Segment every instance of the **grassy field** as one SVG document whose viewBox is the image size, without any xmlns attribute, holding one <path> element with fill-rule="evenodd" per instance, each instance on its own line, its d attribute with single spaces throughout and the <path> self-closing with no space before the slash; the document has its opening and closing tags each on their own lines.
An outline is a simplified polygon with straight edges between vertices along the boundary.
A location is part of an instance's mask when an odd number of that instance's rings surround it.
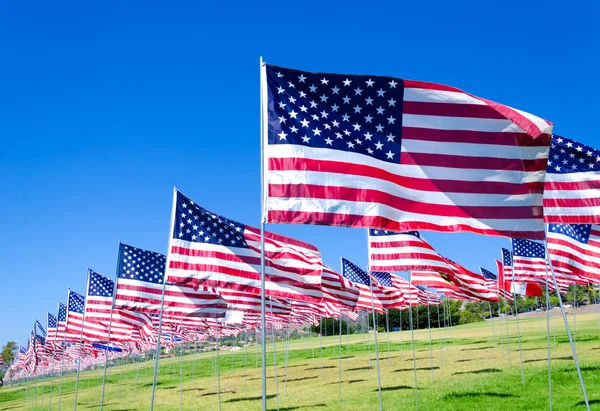
<svg viewBox="0 0 600 411">
<path fill-rule="evenodd" d="M 431 371 L 428 331 L 422 330 L 415 332 L 419 405 L 421 410 L 525 410 L 548 409 L 547 352 L 544 316 L 538 318 L 520 319 L 522 351 L 518 350 L 515 319 L 509 319 L 510 366 L 506 341 L 506 324 L 504 320 L 495 321 L 495 339 L 489 322 L 453 327 L 452 336 L 440 344 L 438 329 L 432 330 L 434 375 Z M 366 335 L 343 336 L 342 352 L 342 399 L 339 401 L 339 337 L 323 337 L 322 358 L 319 337 L 290 341 L 286 373 L 284 342 L 277 343 L 279 410 L 374 410 L 378 408 L 377 378 L 373 343 L 368 344 Z M 180 394 L 180 358 L 161 359 L 159 384 L 156 395 L 156 408 L 163 410 L 179 409 L 181 393 L 185 410 L 218 410 L 217 380 L 214 372 L 216 365 L 214 353 L 183 356 L 183 390 Z M 378 334 L 384 410 L 415 409 L 415 396 L 412 354 L 409 331 L 390 333 L 389 355 L 387 333 Z M 260 356 L 256 347 L 235 353 L 220 352 L 222 410 L 259 410 L 261 397 Z M 108 410 L 127 410 L 148 409 L 150 402 L 152 362 L 110 368 L 110 379 L 104 408 Z M 585 409 L 562 318 L 552 317 L 556 341 L 551 340 L 553 397 L 555 410 Z M 577 315 L 577 349 L 592 409 L 600 409 L 600 333 L 597 314 Z M 44 381 L 43 406 L 41 381 L 34 387 L 21 386 L 0 388 L 0 410 L 43 409 L 58 409 L 58 379 Z M 89 371 L 81 374 L 78 409 L 98 409 L 101 386 L 101 371 Z M 268 358 L 268 409 L 277 409 L 272 343 Z M 75 378 L 69 374 L 63 380 L 61 409 L 73 409 Z M 519 353 L 524 357 L 525 388 L 522 384 Z M 498 342 L 501 333 L 503 342 Z"/>
</svg>

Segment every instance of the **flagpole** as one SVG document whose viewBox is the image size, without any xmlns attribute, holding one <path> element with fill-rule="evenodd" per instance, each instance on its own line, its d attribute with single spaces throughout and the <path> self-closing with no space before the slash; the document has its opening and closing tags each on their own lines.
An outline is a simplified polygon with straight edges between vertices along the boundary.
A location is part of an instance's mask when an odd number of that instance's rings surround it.
<svg viewBox="0 0 600 411">
<path fill-rule="evenodd" d="M 322 321 L 323 319 L 321 314 L 320 317 L 320 362 L 321 376 L 323 376 L 323 347 L 322 340 L 323 332 Z M 363 336 L 363 340 L 364 342 L 364 338 Z"/>
<path fill-rule="evenodd" d="M 388 368 L 390 365 L 390 339 L 389 316 L 389 309 L 386 309 L 386 330 L 387 338 L 388 358 Z"/>
<path fill-rule="evenodd" d="M 428 323 L 429 340 L 430 350 L 430 363 L 432 379 L 432 384 L 434 381 L 434 372 L 433 363 L 432 348 L 431 329 L 430 308 L 429 296 L 427 294 L 427 303 Z"/>
<path fill-rule="evenodd" d="M 409 275 L 409 317 L 411 336 L 411 344 L 413 356 L 413 366 L 415 387 L 416 409 L 418 410 L 419 403 L 418 388 L 417 372 L 416 367 L 416 355 L 414 341 L 414 333 L 412 309 L 412 294 L 411 290 L 412 286 L 412 272 L 410 272 Z"/>
<path fill-rule="evenodd" d="M 577 304 L 576 289 L 577 285 L 575 282 L 573 285 L 574 288 L 573 293 L 573 314 L 574 320 L 573 339 L 573 343 L 575 347 L 576 345 L 576 334 L 577 330 L 576 325 L 576 314 Z"/>
<path fill-rule="evenodd" d="M 573 357 L 576 367 L 583 396 L 587 411 L 591 410 L 590 409 L 588 398 L 579 363 L 575 346 L 571 333 L 567 318 L 561 298 L 559 289 L 551 259 L 548 258 L 550 269 L 555 287 L 557 291 L 557 294 L 561 311 L 567 332 L 572 353 Z M 546 251 L 546 255 L 549 256 L 547 241 L 544 241 Z"/>
<path fill-rule="evenodd" d="M 546 297 L 546 314 L 547 336 L 547 349 L 548 371 L 549 400 L 549 409 L 552 410 L 553 409 L 552 390 L 551 367 L 551 352 L 550 329 L 550 318 L 549 313 L 550 307 L 549 288 L 548 279 L 549 275 L 548 270 L 548 259 L 546 255 L 546 273 L 545 277 Z"/>
<path fill-rule="evenodd" d="M 265 249 L 264 251 L 265 241 L 265 201 L 266 191 L 264 181 L 266 177 L 264 167 L 265 169 L 264 149 L 266 133 L 267 133 L 267 119 L 268 115 L 267 108 L 266 77 L 266 67 L 261 55 L 260 60 L 260 147 L 261 183 L 261 264 L 261 319 L 262 371 L 262 411 L 266 411 L 267 409 L 266 362 L 266 347 L 265 328 L 266 324 L 265 293 Z"/>
<path fill-rule="evenodd" d="M 439 304 L 435 307 L 437 308 L 438 328 L 439 343 L 440 353 L 441 365 L 443 368 L 444 361 L 443 356 L 442 337 L 441 330 L 440 315 Z"/>
<path fill-rule="evenodd" d="M 221 390 L 220 369 L 220 357 L 219 353 L 220 349 L 219 330 L 219 320 L 217 317 L 216 322 L 216 363 L 218 387 L 218 407 L 219 411 L 221 411 Z"/>
<path fill-rule="evenodd" d="M 278 411 L 280 407 L 279 397 L 278 382 L 277 362 L 276 343 L 275 328 L 275 324 L 272 306 L 272 299 L 270 298 L 269 300 L 271 317 L 272 319 L 271 327 L 273 344 L 274 369 L 274 373 L 276 390 L 276 405 Z"/>
<path fill-rule="evenodd" d="M 104 369 L 100 404 L 100 411 L 102 411 L 103 407 L 103 403 L 105 392 L 105 385 L 107 373 L 108 349 L 110 342 L 112 323 L 114 309 L 116 298 L 117 286 L 118 278 L 118 274 L 119 254 L 121 245 L 121 241 L 119 239 L 118 245 L 116 270 L 115 271 L 115 279 L 113 285 L 113 296 L 111 306 L 111 310 L 109 316 L 109 320 L 107 340 L 107 345 L 105 348 Z"/>
<path fill-rule="evenodd" d="M 165 294 L 167 279 L 167 273 L 170 261 L 169 260 L 172 239 L 177 197 L 177 188 L 174 186 L 173 192 L 173 196 L 169 235 L 167 255 L 165 266 L 165 271 L 163 277 L 163 283 L 161 299 L 161 303 L 159 317 L 159 323 L 157 335 L 157 340 L 154 366 L 152 388 L 150 406 L 150 411 L 153 411 L 159 366 L 159 362 L 161 346 L 161 339 L 163 319 Z"/>
<path fill-rule="evenodd" d="M 180 346 L 180 411 L 182 411 L 182 404 L 183 382 L 183 320 L 184 316 L 182 312 L 182 315 L 180 323 L 180 333 L 181 337 Z"/>
<path fill-rule="evenodd" d="M 493 321 L 493 317 L 491 303 L 492 302 L 488 301 L 488 305 L 490 313 L 490 317 L 489 317 L 493 333 L 493 337 L 496 343 L 497 346 L 498 344 L 496 337 L 495 328 Z"/>
<path fill-rule="evenodd" d="M 342 306 L 340 303 L 339 310 L 339 346 L 338 350 L 339 364 L 339 396 L 338 400 L 341 401 L 342 397 L 342 358 L 341 354 L 342 336 Z"/>
<path fill-rule="evenodd" d="M 63 341 L 61 361 L 61 373 L 59 389 L 58 400 L 58 411 L 60 411 L 61 405 L 62 384 L 63 380 L 64 368 L 64 356 L 66 349 L 66 323 L 68 308 L 68 306 L 65 306 L 65 324 L 63 332 Z M 57 319 L 57 334 L 58 332 L 58 317 Z M 70 293 L 70 286 L 68 289 L 68 296 Z M 59 313 L 60 311 L 60 301 L 59 303 Z M 68 305 L 68 298 L 67 303 Z"/>
<path fill-rule="evenodd" d="M 376 362 L 378 385 L 379 403 L 379 407 L 380 411 L 383 411 L 381 384 L 380 368 L 379 359 L 378 341 L 376 321 L 374 305 L 374 298 L 373 291 L 372 280 L 370 276 L 370 269 L 367 273 L 368 277 L 370 290 L 373 316 L 374 334 L 374 341 L 376 357 Z"/>
<path fill-rule="evenodd" d="M 78 395 L 79 381 L 81 365 L 81 354 L 83 350 L 83 333 L 85 321 L 86 313 L 85 307 L 87 298 L 84 301 L 83 308 L 83 312 L 80 335 L 78 359 L 77 368 L 76 383 L 74 399 L 74 410 L 78 409 L 77 408 L 77 399 Z M 88 266 L 87 272 L 87 276 L 86 293 L 86 297 L 87 297 L 89 286 L 90 270 Z"/>
<path fill-rule="evenodd" d="M 502 334 L 502 325 L 500 322 L 499 327 L 499 337 L 498 337 L 500 348 L 501 346 L 501 352 L 502 358 L 504 355 L 504 344 Z M 501 309 L 500 302 L 500 297 L 499 295 L 498 302 L 498 314 L 500 320 Z"/>
<path fill-rule="evenodd" d="M 520 359 L 521 372 L 522 380 L 523 387 L 525 387 L 524 371 L 523 364 L 523 360 L 521 344 L 520 335 L 519 319 L 518 314 L 517 295 L 514 290 L 514 287 L 513 290 L 513 295 L 515 311 L 517 330 Z"/>
</svg>

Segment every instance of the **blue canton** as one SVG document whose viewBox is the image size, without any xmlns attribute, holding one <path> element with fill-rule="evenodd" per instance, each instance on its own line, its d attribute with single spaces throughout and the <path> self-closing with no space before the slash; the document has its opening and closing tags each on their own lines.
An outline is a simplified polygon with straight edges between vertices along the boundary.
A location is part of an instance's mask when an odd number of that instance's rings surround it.
<svg viewBox="0 0 600 411">
<path fill-rule="evenodd" d="M 363 154 L 386 162 L 400 163 L 404 85 L 402 80 L 389 77 L 358 75 L 342 75 L 306 72 L 267 65 L 268 103 L 269 122 L 268 144 L 293 144 L 316 148 L 324 148 Z"/>
<path fill-rule="evenodd" d="M 513 251 L 514 255 L 516 256 L 534 258 L 545 258 L 545 250 L 543 244 L 532 241 L 525 239 L 512 239 Z"/>
<path fill-rule="evenodd" d="M 342 276 L 346 278 L 355 283 L 359 283 L 370 287 L 370 280 L 369 276 L 366 271 L 359 268 L 359 267 L 347 260 L 342 258 Z"/>
<path fill-rule="evenodd" d="M 201 207 L 196 204 L 190 199 L 181 193 L 177 191 L 177 199 L 176 210 L 173 234 L 174 238 L 191 242 L 213 244 L 231 247 L 248 248 L 244 235 L 245 226 L 235 221 L 227 219 Z"/>
<path fill-rule="evenodd" d="M 44 337 L 46 336 L 46 331 L 38 320 L 36 320 L 35 323 L 35 329 L 36 335 L 40 335 Z"/>
<path fill-rule="evenodd" d="M 391 274 L 386 272 L 371 272 L 370 274 L 378 281 L 380 285 L 387 287 L 393 287 L 392 279 L 391 278 Z"/>
<path fill-rule="evenodd" d="M 481 275 L 482 273 L 483 277 L 489 280 L 493 280 L 495 281 L 497 280 L 497 276 L 488 270 L 484 268 L 480 267 Z"/>
<path fill-rule="evenodd" d="M 141 281 L 157 284 L 163 284 L 166 261 L 166 257 L 158 253 L 137 248 L 124 244 L 120 244 L 119 253 L 119 257 L 117 271 L 119 278 Z"/>
<path fill-rule="evenodd" d="M 369 229 L 369 232 L 370 236 L 389 236 L 401 234 L 405 234 L 414 236 L 418 238 L 420 238 L 420 234 L 416 231 L 404 232 L 401 233 L 392 231 L 385 230 Z"/>
<path fill-rule="evenodd" d="M 565 235 L 579 242 L 580 243 L 587 244 L 590 236 L 591 228 L 591 224 L 549 224 L 549 230 L 556 233 Z"/>
<path fill-rule="evenodd" d="M 47 312 L 47 327 L 48 329 L 53 328 L 57 328 L 57 318 L 51 314 Z"/>
<path fill-rule="evenodd" d="M 91 296 L 108 297 L 112 297 L 113 295 L 114 282 L 110 279 L 103 276 L 97 273 L 92 270 L 89 270 L 89 278 L 88 295 Z"/>
<path fill-rule="evenodd" d="M 65 322 L 66 320 L 66 305 L 62 303 L 59 302 L 58 319 L 59 322 Z"/>
<path fill-rule="evenodd" d="M 599 171 L 600 155 L 600 151 L 594 149 L 567 138 L 555 135 L 553 135 L 547 166 L 547 172 L 555 174 L 564 174 L 594 171 Z"/>
<path fill-rule="evenodd" d="M 513 259 L 510 250 L 503 248 L 500 250 L 502 251 L 503 265 L 506 267 L 512 267 L 513 263 Z"/>
<path fill-rule="evenodd" d="M 72 291 L 69 292 L 68 305 L 68 311 L 70 312 L 74 312 L 83 314 L 84 308 L 85 298 L 81 295 Z"/>
</svg>

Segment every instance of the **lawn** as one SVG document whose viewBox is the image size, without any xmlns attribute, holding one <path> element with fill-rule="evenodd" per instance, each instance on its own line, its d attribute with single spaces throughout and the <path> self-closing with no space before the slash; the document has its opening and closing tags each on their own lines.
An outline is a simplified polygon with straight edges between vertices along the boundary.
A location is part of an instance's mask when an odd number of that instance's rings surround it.
<svg viewBox="0 0 600 411">
<path fill-rule="evenodd" d="M 430 349 L 427 329 L 415 331 L 419 410 L 525 410 L 548 409 L 547 346 L 544 317 L 540 317 L 520 320 L 522 352 L 518 350 L 515 319 L 508 320 L 509 337 L 506 341 L 506 323 L 504 319 L 494 321 L 494 331 L 489 323 L 479 323 L 453 327 L 440 345 L 438 329 L 432 330 L 433 375 L 431 371 Z M 341 353 L 338 346 L 340 337 L 324 337 L 322 352 L 319 337 L 290 341 L 286 368 L 286 351 L 283 340 L 277 343 L 277 368 L 279 395 L 279 409 L 284 410 L 374 410 L 378 408 L 377 374 L 375 366 L 375 353 L 372 335 L 343 335 Z M 156 395 L 156 410 L 174 410 L 180 407 L 180 394 L 184 410 L 218 410 L 218 398 L 215 353 L 184 355 L 182 365 L 179 357 L 161 360 L 159 383 Z M 386 410 L 414 409 L 416 400 L 410 332 L 390 332 L 388 354 L 388 334 L 379 334 L 379 352 L 383 403 Z M 255 346 L 235 353 L 221 351 L 220 356 L 221 410 L 260 410 L 261 394 L 260 354 Z M 110 369 L 104 410 L 126 410 L 149 409 L 153 362 L 148 362 L 114 367 Z M 553 316 L 552 322 L 555 335 L 551 339 L 553 399 L 555 411 L 585 409 L 562 318 Z M 577 315 L 577 349 L 592 409 L 600 409 L 600 332 L 597 314 Z M 6 387 L 0 389 L 0 410 L 43 409 L 58 409 L 58 377 L 43 382 L 28 386 Z M 81 374 L 78 402 L 79 409 L 98 409 L 102 378 L 101 371 L 88 371 Z M 268 366 L 268 409 L 277 409 L 275 370 L 273 364 L 273 346 L 269 343 Z M 75 380 L 72 374 L 62 380 L 61 409 L 73 409 Z M 525 388 L 522 383 L 519 357 L 523 353 Z M 340 354 L 342 374 L 341 401 L 339 388 Z M 180 366 L 182 370 L 183 389 L 180 393 Z"/>
</svg>

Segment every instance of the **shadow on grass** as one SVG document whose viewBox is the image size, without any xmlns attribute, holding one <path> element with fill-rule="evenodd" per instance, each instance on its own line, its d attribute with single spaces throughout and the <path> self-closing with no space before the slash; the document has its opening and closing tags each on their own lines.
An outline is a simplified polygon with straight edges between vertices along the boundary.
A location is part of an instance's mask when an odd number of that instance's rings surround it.
<svg viewBox="0 0 600 411">
<path fill-rule="evenodd" d="M 419 360 L 429 359 L 429 357 L 417 357 L 414 359 Z M 413 358 L 410 358 L 405 361 L 413 361 Z"/>
<path fill-rule="evenodd" d="M 164 387 L 160 387 L 160 389 L 167 390 L 171 389 L 180 388 L 177 386 L 166 386 Z"/>
<path fill-rule="evenodd" d="M 279 408 L 279 411 L 289 411 L 302 409 L 307 408 L 326 407 L 328 405 L 320 403 L 322 404 L 316 404 L 304 406 L 295 406 L 291 407 Z M 272 410 L 268 410 L 270 411 L 274 411 L 274 409 Z"/>
<path fill-rule="evenodd" d="M 467 362 L 477 360 L 481 360 L 481 358 L 475 358 L 471 359 L 464 359 L 456 360 L 456 362 Z"/>
<path fill-rule="evenodd" d="M 348 371 L 356 371 L 372 369 L 374 367 L 367 366 L 365 367 L 352 368 L 345 370 Z"/>
<path fill-rule="evenodd" d="M 545 350 L 545 348 L 525 348 L 521 350 L 517 349 L 516 351 L 518 352 L 519 351 L 530 351 Z"/>
<path fill-rule="evenodd" d="M 498 373 L 502 372 L 502 370 L 495 368 L 486 368 L 488 369 L 483 369 L 471 371 L 460 372 L 456 372 L 451 375 L 477 374 L 490 373 Z"/>
<path fill-rule="evenodd" d="M 249 397 L 235 398 L 224 401 L 224 403 L 240 402 L 245 401 L 258 401 L 262 400 L 262 396 L 256 396 L 252 397 Z M 266 396 L 267 399 L 271 399 L 276 397 L 276 395 L 275 394 L 271 394 Z"/>
<path fill-rule="evenodd" d="M 221 394 L 235 394 L 236 392 L 237 391 L 229 390 L 223 390 L 222 389 Z M 214 395 L 218 395 L 218 392 L 208 392 L 210 393 L 201 394 L 200 397 L 210 396 Z M 262 399 L 262 397 L 257 397 L 260 399 Z M 274 398 L 274 395 L 273 396 Z"/>
<path fill-rule="evenodd" d="M 247 380 L 253 381 L 251 380 L 260 380 L 263 378 L 261 377 L 254 377 L 256 378 L 251 378 Z M 274 378 L 274 376 L 268 376 L 265 378 L 270 379 Z"/>
<path fill-rule="evenodd" d="M 519 398 L 519 396 L 512 394 L 506 393 L 484 392 L 463 392 L 461 393 L 453 392 L 448 394 L 447 394 L 442 397 L 444 399 L 459 399 L 481 397 L 486 397 L 507 398 Z"/>
<path fill-rule="evenodd" d="M 391 372 L 403 372 L 412 371 L 415 369 L 413 368 L 401 368 L 403 369 L 398 369 Z M 431 369 L 431 367 L 417 367 L 416 370 L 425 371 L 430 371 Z M 437 366 L 434 366 L 433 369 L 436 370 L 441 368 Z"/>
<path fill-rule="evenodd" d="M 341 359 L 346 359 L 353 358 L 356 356 L 342 356 Z M 333 358 L 328 359 L 330 360 L 339 360 L 340 358 L 341 357 L 337 357 Z"/>
<path fill-rule="evenodd" d="M 404 385 L 399 385 L 401 386 L 387 387 L 383 387 L 382 386 L 381 391 L 393 391 L 400 390 L 413 389 L 413 387 Z M 378 389 L 375 389 L 374 392 L 378 392 Z"/>
<path fill-rule="evenodd" d="M 483 346 L 485 347 L 481 347 L 469 348 L 461 349 L 461 351 L 466 351 L 483 350 L 495 348 L 492 346 Z"/>
<path fill-rule="evenodd" d="M 580 371 L 585 372 L 595 372 L 600 371 L 600 366 L 584 366 L 579 368 L 582 370 Z M 568 369 L 564 369 L 559 371 L 562 372 L 567 373 L 576 372 L 576 369 L 574 368 L 570 368 Z"/>
<path fill-rule="evenodd" d="M 596 404 L 600 404 L 600 399 L 596 399 L 594 400 L 590 400 L 588 401 L 590 405 Z M 583 401 L 581 401 L 575 404 L 577 406 L 585 406 L 585 402 Z"/>
<path fill-rule="evenodd" d="M 354 379 L 356 380 L 352 380 L 346 381 L 350 384 L 361 382 L 364 382 L 368 380 L 360 379 Z"/>
<path fill-rule="evenodd" d="M 304 369 L 307 371 L 312 370 L 320 370 L 321 368 L 324 369 L 328 369 L 337 368 L 337 366 L 325 366 L 321 367 L 316 367 L 308 368 Z"/>
<path fill-rule="evenodd" d="M 192 391 L 203 391 L 206 389 L 204 388 L 187 388 L 182 390 L 183 392 Z"/>
<path fill-rule="evenodd" d="M 470 345 L 474 344 L 489 343 L 489 341 L 485 340 L 476 340 L 478 341 L 466 342 L 462 342 L 461 345 Z"/>
<path fill-rule="evenodd" d="M 310 364 L 297 364 L 295 365 L 289 365 L 288 368 L 292 368 L 297 367 L 306 366 Z"/>
<path fill-rule="evenodd" d="M 286 380 L 289 382 L 301 381 L 306 380 L 318 378 L 318 376 L 307 376 L 309 377 L 304 377 L 293 379 Z"/>
<path fill-rule="evenodd" d="M 546 356 L 545 358 L 536 359 L 532 359 L 523 361 L 523 363 L 541 362 L 545 362 L 548 360 Z M 566 357 L 553 357 L 550 359 L 555 360 L 572 360 L 572 357 L 568 356 Z"/>
</svg>

